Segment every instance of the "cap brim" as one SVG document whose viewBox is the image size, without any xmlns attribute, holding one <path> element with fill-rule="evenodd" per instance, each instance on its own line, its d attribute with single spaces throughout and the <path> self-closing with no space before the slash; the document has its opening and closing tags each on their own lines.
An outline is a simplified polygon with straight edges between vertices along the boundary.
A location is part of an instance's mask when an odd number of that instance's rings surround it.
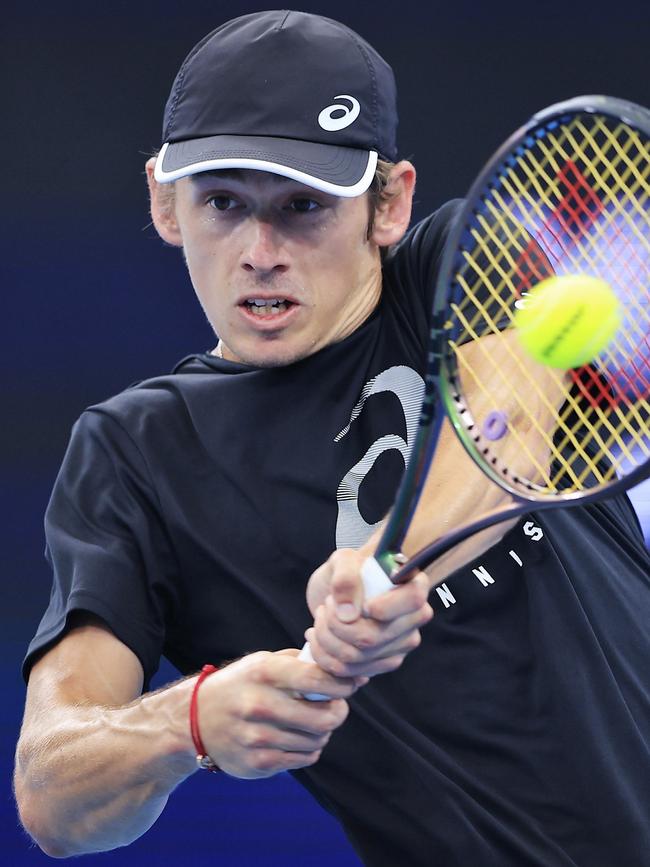
<svg viewBox="0 0 650 867">
<path fill-rule="evenodd" d="M 168 183 L 196 173 L 228 169 L 252 169 L 279 174 L 329 194 L 344 197 L 355 197 L 365 193 L 374 178 L 378 156 L 377 152 L 281 138 L 221 135 L 185 141 L 165 143 L 157 157 L 154 176 L 159 183 Z"/>
</svg>

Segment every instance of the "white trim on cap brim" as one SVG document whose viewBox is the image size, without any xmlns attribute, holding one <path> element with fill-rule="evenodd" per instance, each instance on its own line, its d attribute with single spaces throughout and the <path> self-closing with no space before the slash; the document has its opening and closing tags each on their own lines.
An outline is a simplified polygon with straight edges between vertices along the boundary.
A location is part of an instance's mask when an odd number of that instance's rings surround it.
<svg viewBox="0 0 650 867">
<path fill-rule="evenodd" d="M 367 191 L 375 175 L 378 158 L 377 151 L 369 151 L 369 157 L 365 172 L 360 180 L 352 186 L 341 186 L 318 178 L 285 165 L 269 161 L 243 158 L 210 159 L 168 172 L 161 169 L 168 143 L 164 143 L 157 157 L 154 172 L 155 180 L 161 183 L 169 183 L 194 174 L 210 171 L 232 169 L 249 169 L 269 172 L 281 175 L 326 193 L 341 197 L 356 197 Z"/>
</svg>

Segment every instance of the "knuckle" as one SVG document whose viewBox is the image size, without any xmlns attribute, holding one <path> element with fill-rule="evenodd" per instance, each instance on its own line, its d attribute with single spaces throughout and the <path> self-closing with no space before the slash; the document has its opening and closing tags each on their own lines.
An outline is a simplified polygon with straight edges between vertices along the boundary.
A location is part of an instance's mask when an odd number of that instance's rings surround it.
<svg viewBox="0 0 650 867">
<path fill-rule="evenodd" d="M 272 773 L 276 771 L 278 765 L 276 753 L 271 750 L 260 750 L 253 758 L 251 764 L 254 769 L 259 772 L 265 772 Z"/>
<path fill-rule="evenodd" d="M 381 622 L 385 619 L 385 613 L 386 601 L 381 597 L 376 597 L 367 601 L 366 608 L 367 615 L 376 621 Z"/>
<path fill-rule="evenodd" d="M 332 724 L 331 718 L 330 720 L 323 719 L 319 725 L 315 727 L 312 733 L 310 742 L 314 749 L 323 749 L 329 741 L 333 730 L 336 726 Z"/>
<path fill-rule="evenodd" d="M 359 657 L 359 650 L 356 646 L 349 644 L 342 644 L 338 651 L 337 655 L 342 662 L 346 665 L 352 664 L 358 661 Z"/>
<path fill-rule="evenodd" d="M 385 673 L 393 671 L 399 668 L 402 664 L 406 654 L 396 654 L 383 660 L 379 664 L 378 669 L 376 673 Z"/>
<path fill-rule="evenodd" d="M 349 714 L 349 706 L 347 702 L 343 700 L 337 703 L 337 707 L 333 715 L 335 720 L 332 728 L 335 728 L 339 726 L 345 721 Z"/>
<path fill-rule="evenodd" d="M 248 706 L 248 718 L 252 720 L 264 722 L 272 720 L 274 718 L 274 714 L 269 704 L 261 700 L 252 700 Z"/>
<path fill-rule="evenodd" d="M 330 559 L 331 562 L 337 564 L 343 564 L 356 563 L 358 559 L 358 552 L 352 548 L 341 547 L 332 552 Z"/>
<path fill-rule="evenodd" d="M 330 673 L 337 677 L 343 677 L 347 676 L 347 663 L 341 659 L 337 658 L 330 658 L 330 661 L 328 662 L 327 669 Z"/>
<path fill-rule="evenodd" d="M 241 735 L 241 739 L 244 746 L 251 749 L 259 749 L 268 746 L 268 737 L 264 731 L 257 727 L 247 727 Z"/>
<path fill-rule="evenodd" d="M 374 636 L 368 632 L 366 632 L 361 635 L 355 640 L 354 645 L 357 649 L 361 651 L 366 650 L 374 646 L 376 640 Z"/>
<path fill-rule="evenodd" d="M 242 700 L 241 716 L 245 719 L 249 720 L 258 719 L 268 719 L 270 715 L 269 709 L 264 702 L 260 701 L 258 697 L 254 696 L 249 696 Z"/>
<path fill-rule="evenodd" d="M 326 730 L 325 734 L 330 735 L 332 731 L 339 727 L 343 721 L 340 712 L 329 712 L 323 721 Z"/>
<path fill-rule="evenodd" d="M 320 759 L 322 750 L 319 749 L 310 753 L 304 754 L 304 757 L 300 764 L 295 766 L 301 767 L 310 766 L 317 763 Z"/>
<path fill-rule="evenodd" d="M 412 600 L 414 604 L 420 607 L 424 606 L 427 602 L 428 595 L 427 590 L 421 583 L 412 582 L 409 586 L 411 591 Z"/>
<path fill-rule="evenodd" d="M 310 724 L 309 729 L 310 733 L 316 738 L 319 739 L 328 735 L 332 728 L 328 721 L 328 717 L 324 712 L 316 722 Z"/>
<path fill-rule="evenodd" d="M 350 550 L 342 548 L 334 551 L 329 558 L 329 563 L 337 569 L 344 569 L 348 565 Z"/>
<path fill-rule="evenodd" d="M 256 660 L 255 664 L 251 667 L 250 677 L 253 683 L 260 685 L 262 685 L 269 682 L 270 678 L 269 666 L 269 662 L 268 658 Z"/>
<path fill-rule="evenodd" d="M 355 586 L 359 579 L 359 559 L 358 552 L 350 549 L 339 549 L 331 555 L 330 561 L 333 567 L 333 575 L 332 577 L 333 585 L 340 586 L 345 585 Z"/>
<path fill-rule="evenodd" d="M 408 637 L 407 644 L 408 650 L 412 650 L 418 647 L 421 643 L 421 636 L 419 631 L 415 631 Z"/>
<path fill-rule="evenodd" d="M 348 574 L 343 575 L 339 575 L 333 580 L 331 589 L 334 599 L 339 602 L 348 601 L 354 596 L 357 586 L 357 580 L 355 576 Z"/>
<path fill-rule="evenodd" d="M 347 677 L 347 666 L 345 662 L 340 659 L 338 655 L 334 656 L 328 654 L 324 654 L 318 660 L 318 664 L 328 673 L 336 677 Z M 314 684 L 314 691 L 325 692 L 326 694 L 330 684 L 323 684 L 319 678 Z"/>
</svg>

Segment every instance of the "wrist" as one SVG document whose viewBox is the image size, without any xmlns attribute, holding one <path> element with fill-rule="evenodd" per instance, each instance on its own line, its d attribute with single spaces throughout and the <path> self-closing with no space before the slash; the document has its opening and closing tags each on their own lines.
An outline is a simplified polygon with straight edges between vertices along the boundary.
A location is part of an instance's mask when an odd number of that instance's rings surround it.
<svg viewBox="0 0 650 867">
<path fill-rule="evenodd" d="M 190 675 L 152 692 L 143 694 L 138 704 L 145 715 L 146 728 L 151 734 L 155 731 L 158 756 L 171 768 L 183 773 L 185 777 L 191 775 L 196 769 L 196 752 L 192 737 L 189 719 L 191 699 L 199 675 Z"/>
<path fill-rule="evenodd" d="M 204 665 L 193 686 L 192 693 L 190 700 L 189 717 L 189 723 L 192 740 L 195 749 L 197 766 L 202 769 L 215 773 L 221 770 L 209 754 L 202 740 L 199 710 L 199 691 L 206 678 L 219 671 L 216 666 L 209 664 Z"/>
</svg>

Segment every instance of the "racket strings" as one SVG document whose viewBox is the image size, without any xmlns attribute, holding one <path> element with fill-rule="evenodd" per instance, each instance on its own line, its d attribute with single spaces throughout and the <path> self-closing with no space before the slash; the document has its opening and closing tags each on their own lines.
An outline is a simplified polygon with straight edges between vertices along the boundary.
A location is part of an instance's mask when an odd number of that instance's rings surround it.
<svg viewBox="0 0 650 867">
<path fill-rule="evenodd" d="M 485 340 L 479 341 L 485 334 L 477 334 L 458 308 L 452 305 L 454 311 L 464 323 L 466 329 L 481 351 L 484 364 L 479 374 L 479 368 L 471 363 L 459 345 L 450 340 L 450 347 L 455 354 L 458 366 L 470 376 L 473 384 L 488 402 L 495 392 L 494 378 L 509 390 L 510 400 L 515 402 L 514 412 L 518 412 L 527 418 L 530 428 L 534 429 L 546 446 L 551 454 L 557 450 L 554 441 L 556 425 L 560 425 L 565 434 L 561 449 L 571 444 L 575 455 L 584 461 L 587 469 L 579 476 L 575 474 L 572 465 L 566 462 L 561 471 L 569 474 L 576 487 L 580 487 L 586 472 L 593 472 L 601 482 L 607 481 L 609 475 L 601 473 L 597 464 L 593 463 L 586 447 L 589 443 L 578 436 L 578 425 L 570 427 L 563 423 L 564 419 L 557 419 L 557 410 L 548 398 L 548 389 L 540 384 L 538 379 L 530 377 L 527 364 L 511 343 L 503 342 L 501 347 L 508 355 L 509 367 L 494 364 L 491 347 Z M 522 453 L 527 456 L 539 477 L 527 478 L 524 483 L 534 488 L 541 481 L 552 490 L 558 488 L 558 478 L 551 477 L 548 463 L 541 464 L 538 457 L 532 452 L 527 438 L 508 420 L 507 424 L 510 435 L 515 439 Z M 530 387 L 525 396 L 511 387 L 511 372 L 514 367 L 523 375 Z M 529 412 L 532 397 L 542 410 L 548 411 L 556 423 L 553 428 L 543 424 L 536 414 Z M 555 386 L 561 388 L 562 376 L 559 371 L 548 371 Z M 576 412 L 580 413 L 580 407 L 570 392 L 566 397 Z M 498 334 L 499 330 L 487 312 L 484 319 L 492 325 L 492 334 Z M 505 475 L 509 472 L 506 464 L 502 462 L 501 470 Z M 607 450 L 606 444 L 601 441 L 600 446 L 603 451 Z M 488 379 L 484 373 L 487 369 L 491 372 Z M 484 446 L 484 453 L 491 451 Z M 492 462 L 496 466 L 496 456 Z"/>
<path fill-rule="evenodd" d="M 646 255 L 650 250 L 650 238 L 642 232 L 636 221 L 630 220 L 626 207 L 632 206 L 643 221 L 647 222 L 647 201 L 648 197 L 647 166 L 645 179 L 639 169 L 639 165 L 644 155 L 638 135 L 625 135 L 626 128 L 620 124 L 614 133 L 604 124 L 598 121 L 595 128 L 611 143 L 611 154 L 593 150 L 597 158 L 590 164 L 591 176 L 595 186 L 603 195 L 602 204 L 583 179 L 582 184 L 591 200 L 596 202 L 596 208 L 612 206 L 615 212 L 626 219 L 626 228 L 631 232 L 626 244 L 626 250 L 643 270 L 647 286 L 650 282 L 650 270 L 648 266 L 648 256 L 644 257 L 639 254 L 634 239 L 644 248 Z M 588 142 L 590 150 L 596 147 L 594 138 L 583 122 L 577 121 L 575 127 L 582 136 L 582 142 L 577 138 L 571 126 L 566 129 L 566 139 L 572 148 L 567 150 L 560 137 L 557 142 L 557 151 L 564 159 L 566 165 L 572 163 L 575 154 L 587 163 L 588 151 L 583 142 Z M 595 262 L 602 261 L 615 250 L 617 240 L 624 237 L 614 221 L 607 226 L 601 222 L 594 220 L 588 229 L 596 229 L 598 242 L 591 248 L 596 255 Z M 557 174 L 561 175 L 563 171 L 546 143 L 539 143 Z M 627 265 L 627 260 L 621 259 L 621 263 L 626 271 L 626 281 L 619 287 L 624 290 L 630 279 L 635 277 L 634 270 Z M 638 308 L 640 304 L 635 294 L 631 294 L 627 302 Z M 624 175 L 619 174 L 618 167 L 621 163 L 627 168 Z M 590 242 L 589 234 L 585 231 L 583 241 L 587 246 Z M 629 159 L 629 152 L 634 145 L 635 158 Z M 634 171 L 634 185 L 630 185 L 629 176 Z M 622 189 L 626 192 L 624 202 L 619 194 Z M 606 228 L 612 229 L 611 237 L 606 237 Z M 574 211 L 573 217 L 577 220 L 580 215 Z M 605 168 L 599 172 L 600 164 Z M 640 200 L 636 193 L 642 194 Z"/>
<path fill-rule="evenodd" d="M 569 445 L 573 448 L 574 459 L 581 458 L 586 466 L 580 475 L 576 476 L 571 465 L 564 462 L 556 478 L 548 479 L 548 468 L 540 465 L 538 459 L 532 455 L 525 439 L 519 435 L 516 428 L 508 424 L 509 431 L 532 462 L 541 478 L 545 478 L 548 486 L 553 489 L 558 488 L 561 476 L 568 473 L 577 488 L 581 488 L 588 474 L 592 474 L 602 484 L 611 478 L 611 471 L 601 472 L 597 462 L 592 461 L 588 449 L 592 438 L 596 439 L 599 450 L 612 461 L 617 460 L 611 448 L 612 444 L 617 441 L 619 432 L 610 424 L 606 415 L 599 410 L 599 421 L 610 428 L 610 437 L 605 441 L 600 435 L 599 428 L 592 426 L 585 439 L 578 435 L 590 422 L 573 394 L 569 392 L 566 396 L 566 412 L 556 419 L 556 426 L 561 428 L 565 435 L 558 447 L 561 452 Z M 543 408 L 555 415 L 555 409 L 549 401 L 546 388 L 542 387 L 536 378 L 531 378 L 521 355 L 514 351 L 512 345 L 504 342 L 503 347 L 509 356 L 508 362 L 524 375 L 535 399 L 543 404 Z M 517 403 L 517 409 L 528 415 L 531 424 L 553 452 L 556 448 L 553 443 L 554 433 L 540 423 L 537 417 L 527 412 L 531 396 L 530 390 L 524 398 L 511 389 L 511 396 Z M 471 377 L 474 385 L 479 389 L 485 398 L 489 397 L 487 386 L 484 382 L 484 373 L 480 376 L 461 352 L 458 344 L 450 343 L 459 364 Z M 466 284 L 466 292 L 482 315 L 482 323 L 487 323 L 492 334 L 499 334 L 499 328 L 471 288 Z M 480 334 L 475 331 L 472 323 L 468 322 L 458 305 L 451 306 L 464 327 L 464 333 L 474 340 L 485 335 L 484 331 Z M 489 368 L 492 361 L 490 347 L 484 341 L 476 344 L 482 349 L 483 360 Z M 507 384 L 503 368 L 492 366 L 500 383 Z M 568 412 L 573 412 L 578 420 L 571 426 L 566 424 Z M 553 375 L 555 385 L 559 386 L 562 378 L 558 370 Z M 489 388 L 494 391 L 493 379 L 489 378 Z"/>
<path fill-rule="evenodd" d="M 572 254 L 570 246 L 562 241 L 562 236 L 554 233 L 553 228 L 545 214 L 544 207 L 562 218 L 563 211 L 568 212 L 574 225 L 584 218 L 585 207 L 583 203 L 580 209 L 570 206 L 570 198 L 559 189 L 557 178 L 561 176 L 566 180 L 567 173 L 562 171 L 551 149 L 542 142 L 540 146 L 551 169 L 550 173 L 543 160 L 532 161 L 531 153 L 526 152 L 518 167 L 525 172 L 526 178 L 524 184 L 520 175 L 511 167 L 508 173 L 501 179 L 504 188 L 513 201 L 517 200 L 523 214 L 527 204 L 532 210 L 532 219 L 543 222 L 548 233 L 556 243 L 561 255 L 568 258 L 577 269 L 580 265 L 580 259 Z M 500 227 L 507 238 L 511 231 L 510 226 L 515 225 L 517 231 L 501 252 L 507 256 L 510 244 L 516 244 L 516 233 L 523 237 L 527 235 L 519 215 L 510 212 L 498 188 L 491 191 L 496 203 L 486 200 L 485 204 L 491 211 L 492 218 L 501 223 Z M 648 239 L 633 225 L 637 232 L 640 241 L 648 249 Z M 557 149 L 567 154 L 560 137 L 557 142 Z M 575 195 L 577 186 L 574 182 L 573 195 L 579 201 L 580 197 Z M 520 255 L 526 255 L 526 250 L 519 248 Z M 569 222 L 565 216 L 563 220 L 566 229 Z M 509 217 L 509 226 L 504 222 Z M 560 203 L 555 205 L 553 197 Z M 583 179 L 582 186 L 587 187 Z M 511 274 L 504 279 L 511 279 Z M 542 275 L 536 275 L 540 280 Z M 554 254 L 552 248 L 549 253 Z M 496 240 L 493 234 L 492 240 Z"/>
<path fill-rule="evenodd" d="M 547 462 L 541 462 L 537 454 L 532 451 L 527 438 L 523 436 L 509 419 L 507 424 L 510 435 L 515 439 L 522 455 L 526 456 L 538 475 L 525 479 L 532 487 L 539 483 L 549 487 L 553 484 L 550 473 L 550 468 Z M 481 393 L 485 399 L 489 400 L 493 394 L 493 385 L 488 389 L 485 384 L 485 377 L 478 374 L 478 367 L 470 362 L 462 353 L 462 348 L 452 342 L 450 345 L 457 354 L 461 369 L 471 378 L 473 384 Z M 552 436 L 546 428 L 540 425 L 535 417 L 531 416 L 531 420 L 538 433 L 549 449 L 553 447 Z M 525 409 L 518 395 L 510 393 L 517 403 L 517 409 Z M 492 361 L 487 346 L 483 353 L 483 360 L 487 362 Z M 505 475 L 510 472 L 509 467 L 504 463 L 500 469 Z M 509 379 L 503 376 L 499 376 L 503 385 L 509 385 Z M 497 374 L 502 373 L 499 367 L 494 369 Z M 492 461 L 495 466 L 498 458 L 492 457 Z M 540 391 L 539 396 L 545 401 L 545 397 Z M 514 353 L 512 353 L 513 360 L 518 361 Z M 512 475 L 517 481 L 517 474 Z M 484 454 L 489 454 L 487 448 Z M 481 347 L 486 344 L 483 340 Z"/>
<path fill-rule="evenodd" d="M 625 189 L 628 203 L 634 208 L 643 220 L 647 216 L 643 206 L 648 197 L 646 155 L 640 135 L 632 131 L 625 124 L 620 124 L 613 130 L 600 119 L 595 118 L 594 133 L 579 118 L 573 126 L 568 126 L 566 137 L 574 153 L 582 157 L 583 161 L 590 166 L 595 184 L 608 196 L 616 189 Z M 593 148 L 595 158 L 590 158 L 585 144 Z M 601 136 L 605 144 L 599 147 L 596 142 L 597 134 Z M 643 200 L 638 202 L 636 197 L 639 192 Z M 634 178 L 634 183 L 629 182 L 631 174 Z M 624 174 L 620 173 L 621 166 L 625 169 Z"/>
<path fill-rule="evenodd" d="M 549 194 L 544 189 L 554 191 L 557 198 L 560 193 L 555 185 L 554 175 L 545 173 L 544 163 L 539 161 L 526 171 L 529 183 L 523 185 L 520 178 L 510 172 L 517 182 L 517 190 L 509 186 L 507 177 L 503 179 L 505 188 L 514 199 L 519 193 L 524 196 L 528 193 L 528 203 L 536 212 L 535 217 L 545 219 L 540 202 L 544 201 L 545 205 L 560 213 L 563 205 L 566 207 L 567 196 L 561 196 L 562 202 L 557 206 L 552 205 Z M 548 161 L 552 163 L 552 169 L 556 176 L 562 174 L 556 159 L 551 159 L 552 155 L 547 148 L 544 148 Z M 507 214 L 507 209 L 497 190 L 494 193 L 502 214 Z M 520 235 L 527 235 L 521 226 L 521 216 L 515 215 L 514 224 L 521 227 Z M 647 246 L 647 240 L 639 231 L 636 226 L 632 227 L 637 230 L 640 241 Z M 570 254 L 570 249 L 564 244 L 561 251 L 565 255 Z M 573 210 L 573 219 L 575 223 L 580 213 Z M 535 196 L 530 195 L 529 190 L 531 186 L 535 187 Z M 539 182 L 540 176 L 545 180 L 546 189 Z M 526 162 L 522 161 L 521 165 L 526 169 Z M 561 149 L 561 141 L 558 141 L 558 149 Z M 530 161 L 530 153 L 525 155 Z M 546 220 L 547 228 L 551 228 Z M 493 214 L 500 212 L 493 210 Z M 490 201 L 486 203 L 490 207 Z"/>
<path fill-rule="evenodd" d="M 564 172 L 562 165 L 575 165 L 576 157 L 590 167 L 590 180 L 603 195 L 602 213 L 611 205 L 613 214 L 625 219 L 626 238 L 616 220 L 593 220 L 583 233 L 581 251 L 589 255 L 595 268 L 606 269 L 611 256 L 616 256 L 617 268 L 608 275 L 619 295 L 624 294 L 625 305 L 636 314 L 628 318 L 628 328 L 648 347 L 648 318 L 646 312 L 650 282 L 650 238 L 647 231 L 648 169 L 647 145 L 643 147 L 640 135 L 621 123 L 613 131 L 601 118 L 596 118 L 593 134 L 581 119 L 566 127 L 564 135 L 555 140 L 555 150 L 565 163 L 561 164 L 545 141 L 540 146 L 558 176 Z M 611 446 L 624 431 L 646 455 L 646 444 L 637 424 L 642 418 L 633 404 L 629 408 L 631 415 L 621 414 L 619 427 L 612 428 L 607 417 L 601 412 L 599 420 L 610 428 L 611 435 L 606 445 Z M 615 352 L 624 353 L 619 334 L 605 352 L 610 363 L 615 363 Z M 642 372 L 631 357 L 632 376 L 622 375 L 633 388 Z M 647 232 L 641 231 L 640 220 L 629 219 L 629 208 L 642 218 Z M 593 192 L 582 179 L 582 187 L 587 189 L 586 198 L 589 202 L 597 201 Z M 634 456 L 623 444 L 626 457 L 633 462 Z M 601 134 L 603 144 L 599 144 L 596 134 Z M 574 211 L 573 218 L 577 222 L 580 215 Z M 626 170 L 623 174 L 618 170 L 622 164 Z M 645 256 L 639 253 L 638 246 L 643 248 Z M 630 287 L 638 288 L 642 291 L 630 291 Z"/>
<path fill-rule="evenodd" d="M 485 401 L 510 384 L 510 367 L 526 385 L 524 394 L 511 394 L 519 412 L 524 414 L 532 396 L 552 418 L 552 429 L 533 416 L 528 420 L 550 451 L 549 467 L 527 454 L 536 471 L 526 484 L 541 485 L 548 495 L 602 485 L 650 457 L 650 239 L 648 205 L 650 193 L 648 139 L 626 124 L 596 115 L 580 115 L 566 123 L 551 123 L 511 154 L 486 190 L 467 229 L 452 288 L 449 349 L 451 368 L 462 368 Z M 565 398 L 558 411 L 544 397 L 543 388 L 517 352 L 508 349 L 508 364 L 496 374 L 486 342 L 481 365 L 469 363 L 461 345 L 510 328 L 516 307 L 535 284 L 552 274 L 580 273 L 603 277 L 617 293 L 623 309 L 623 322 L 613 341 L 590 366 L 573 372 L 568 380 L 558 371 L 555 382 Z M 480 447 L 483 453 L 508 472 L 500 454 L 506 449 L 482 436 Z M 515 438 L 520 449 L 529 451 L 510 423 L 506 439 Z M 481 428 L 468 407 L 474 430 Z M 454 383 L 462 395 L 461 382 Z"/>
<path fill-rule="evenodd" d="M 512 320 L 512 268 L 517 265 L 517 261 L 510 251 L 513 246 L 518 250 L 520 259 L 530 245 L 530 236 L 515 222 L 504 220 L 504 215 L 511 217 L 504 208 L 502 197 L 496 197 L 501 204 L 501 209 L 495 209 L 492 203 L 487 203 L 494 221 L 492 226 L 484 219 L 479 219 L 483 235 L 477 232 L 473 233 L 478 249 L 491 261 L 492 273 L 497 272 L 500 278 L 491 299 L 496 299 L 500 310 Z M 590 436 L 581 444 L 577 436 L 578 427 L 588 427 L 592 422 L 585 415 L 572 395 L 568 393 L 565 414 L 559 420 L 560 425 L 565 425 L 567 415 L 574 412 L 578 419 L 572 428 L 565 427 L 566 435 L 559 447 L 562 451 L 569 443 L 575 450 L 577 455 L 585 460 L 586 468 L 579 478 L 573 478 L 578 486 L 590 471 L 602 482 L 608 479 L 599 472 L 597 464 L 592 465 L 588 453 L 583 447 L 589 445 Z M 487 313 L 484 305 L 477 303 L 477 295 L 463 276 L 458 276 L 467 296 L 463 301 L 465 307 L 470 301 L 476 311 L 473 321 L 469 322 L 462 316 L 461 309 L 457 306 L 458 316 L 462 317 L 466 336 L 476 340 L 480 336 L 475 326 L 488 324 L 489 330 L 495 333 L 500 329 Z M 609 449 L 616 436 L 613 426 L 609 431 L 615 435 L 610 437 L 608 442 L 599 437 L 597 428 L 591 430 L 591 435 L 597 439 L 599 448 L 612 460 L 616 459 Z M 506 236 L 512 243 L 498 248 L 510 267 L 504 270 L 497 258 L 490 255 L 490 249 Z M 474 274 L 480 278 L 478 285 L 491 285 L 491 272 L 482 270 L 475 257 L 472 263 Z M 546 273 L 533 272 L 533 276 L 541 279 L 554 271 L 550 268 Z M 608 426 L 609 421 L 604 413 L 600 413 L 600 422 Z M 539 397 L 540 389 L 533 379 L 531 383 Z M 521 361 L 511 352 L 513 359 L 521 370 Z M 525 237 L 529 239 L 523 249 L 520 239 Z M 515 226 L 515 231 L 510 231 L 511 224 Z M 565 465 L 566 472 L 571 470 Z"/>
<path fill-rule="evenodd" d="M 503 313 L 512 318 L 511 301 L 511 280 L 522 258 L 531 259 L 529 251 L 530 239 L 523 249 L 519 237 L 523 238 L 525 233 L 518 231 L 511 235 L 512 246 L 517 248 L 519 255 L 518 259 L 511 255 L 508 248 L 503 249 L 504 255 L 508 262 L 508 270 L 501 267 L 497 260 L 494 264 L 494 270 L 498 272 L 500 277 L 499 283 L 495 287 L 497 299 Z M 475 234 L 475 239 L 478 247 L 484 254 L 488 254 L 485 242 L 486 237 L 491 244 L 496 244 L 498 238 L 493 228 L 488 225 L 482 219 L 481 224 L 485 238 Z M 549 265 L 549 270 L 529 269 L 529 274 L 524 287 L 524 291 L 536 282 L 553 273 L 553 269 Z M 502 234 L 506 229 L 503 219 L 503 201 L 500 196 L 495 196 L 501 205 L 501 210 L 495 210 L 492 203 L 487 203 L 495 222 Z M 464 286 L 467 296 L 467 300 L 475 301 L 475 295 L 469 291 L 469 284 L 461 277 L 460 282 Z M 475 265 L 474 271 L 481 276 L 483 281 L 487 282 L 487 274 Z M 571 400 L 567 406 L 567 413 L 579 409 L 575 403 Z M 476 333 L 471 325 L 465 329 L 468 335 L 476 340 Z M 606 417 L 601 414 L 601 422 L 607 423 Z M 637 326 L 641 336 L 641 325 Z M 531 281 L 530 276 L 537 279 Z M 588 420 L 583 417 L 583 423 Z M 634 319 L 633 322 L 642 321 Z"/>
</svg>

